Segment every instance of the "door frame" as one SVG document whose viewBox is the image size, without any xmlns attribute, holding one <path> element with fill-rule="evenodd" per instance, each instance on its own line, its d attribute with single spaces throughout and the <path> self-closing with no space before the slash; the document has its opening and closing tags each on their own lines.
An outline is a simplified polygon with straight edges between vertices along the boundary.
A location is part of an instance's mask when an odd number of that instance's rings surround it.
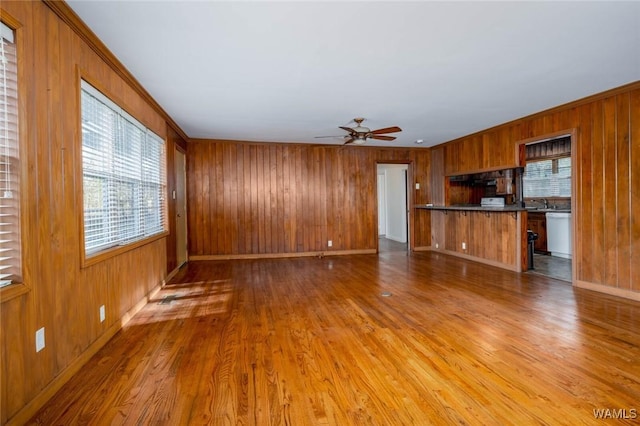
<svg viewBox="0 0 640 426">
<path fill-rule="evenodd" d="M 379 253 L 378 222 L 378 207 L 379 203 L 377 191 L 377 187 L 378 165 L 383 165 L 387 164 L 392 165 L 407 165 L 406 180 L 406 212 L 407 234 L 407 252 L 411 252 L 414 251 L 414 240 L 415 224 L 413 223 L 415 215 L 414 215 L 412 210 L 414 203 L 414 194 L 412 189 L 414 180 L 414 161 L 407 159 L 405 160 L 376 160 L 373 173 L 375 178 L 376 185 L 376 204 L 375 213 L 376 253 Z"/>
<path fill-rule="evenodd" d="M 176 246 L 176 258 L 177 268 L 181 267 L 188 262 L 189 258 L 188 253 L 188 232 L 187 209 L 187 173 L 186 152 L 176 145 L 174 156 L 174 165 L 175 187 L 173 197 L 175 204 L 175 217 L 171 219 L 174 221 L 174 227 L 176 234 L 175 242 Z M 182 192 L 184 201 L 184 230 L 184 247 L 180 247 L 181 239 L 177 236 L 180 232 L 178 217 L 178 200 L 181 198 L 179 192 Z M 180 157 L 182 160 L 182 174 L 179 169 Z M 184 255 L 184 260 L 182 260 L 180 254 Z M 182 176 L 182 179 L 178 178 L 180 173 Z M 181 181 L 183 185 L 179 185 Z"/>
<path fill-rule="evenodd" d="M 563 130 L 545 134 L 517 141 L 515 146 L 516 150 L 516 160 L 519 167 L 525 167 L 526 163 L 525 156 L 525 146 L 537 143 L 541 143 L 553 139 L 569 136 L 571 148 L 571 214 L 571 229 L 572 235 L 571 239 L 572 247 L 571 270 L 572 274 L 572 285 L 575 286 L 577 281 L 577 260 L 579 257 L 576 252 L 580 250 L 576 243 L 577 239 L 576 229 L 577 217 L 580 213 L 576 208 L 577 180 L 574 175 L 577 165 L 576 154 L 577 128 L 570 128 Z M 522 237 L 526 245 L 526 235 Z"/>
<path fill-rule="evenodd" d="M 387 201 L 386 196 L 386 169 L 383 173 L 377 172 L 377 179 L 378 211 L 378 218 L 377 222 L 378 226 L 378 238 L 382 235 L 386 235 L 387 231 L 388 219 L 386 213 L 386 205 Z M 380 230 L 381 218 L 384 225 L 384 233 L 381 235 Z M 384 205 L 385 209 L 381 209 L 381 201 Z M 380 217 L 381 211 L 385 213 L 382 218 Z M 381 182 L 383 185 L 381 194 L 380 186 Z M 380 200 L 381 196 L 384 200 Z"/>
</svg>

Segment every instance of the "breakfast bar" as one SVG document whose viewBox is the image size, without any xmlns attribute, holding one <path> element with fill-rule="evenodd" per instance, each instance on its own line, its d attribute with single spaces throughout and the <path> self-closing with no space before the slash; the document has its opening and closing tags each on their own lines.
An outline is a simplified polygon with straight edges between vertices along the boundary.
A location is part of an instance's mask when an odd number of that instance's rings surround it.
<svg viewBox="0 0 640 426">
<path fill-rule="evenodd" d="M 423 204 L 413 206 L 417 209 L 426 209 L 432 211 L 432 223 L 431 250 L 438 251 L 514 271 L 521 272 L 527 270 L 527 212 L 525 208 L 514 205 L 495 207 L 468 204 L 464 205 L 438 206 Z"/>
</svg>

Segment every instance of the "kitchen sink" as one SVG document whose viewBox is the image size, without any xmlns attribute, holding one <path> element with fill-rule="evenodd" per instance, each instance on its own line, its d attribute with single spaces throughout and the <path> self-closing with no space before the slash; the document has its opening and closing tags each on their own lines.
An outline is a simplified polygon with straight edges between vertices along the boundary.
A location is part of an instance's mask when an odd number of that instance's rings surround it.
<svg viewBox="0 0 640 426">
<path fill-rule="evenodd" d="M 543 213 L 550 212 L 565 213 L 569 213 L 572 211 L 569 209 L 563 209 L 543 208 L 530 207 L 526 207 L 524 208 L 528 211 L 545 212 Z"/>
</svg>

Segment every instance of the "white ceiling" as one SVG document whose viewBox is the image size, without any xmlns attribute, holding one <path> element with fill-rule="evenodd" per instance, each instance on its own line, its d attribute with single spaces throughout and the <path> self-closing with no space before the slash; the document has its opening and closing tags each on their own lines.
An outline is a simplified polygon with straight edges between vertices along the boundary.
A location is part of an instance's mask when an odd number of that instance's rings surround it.
<svg viewBox="0 0 640 426">
<path fill-rule="evenodd" d="M 364 125 L 373 129 L 396 125 L 404 129 L 395 142 L 369 141 L 370 146 L 415 146 L 414 141 L 422 138 L 427 147 L 640 79 L 640 2 L 384 2 L 160 1 L 73 1 L 67 2 L 190 137 L 276 142 L 342 143 L 340 139 L 317 139 L 313 136 L 344 134 L 336 126 L 347 125 L 353 117 L 367 117 Z"/>
</svg>

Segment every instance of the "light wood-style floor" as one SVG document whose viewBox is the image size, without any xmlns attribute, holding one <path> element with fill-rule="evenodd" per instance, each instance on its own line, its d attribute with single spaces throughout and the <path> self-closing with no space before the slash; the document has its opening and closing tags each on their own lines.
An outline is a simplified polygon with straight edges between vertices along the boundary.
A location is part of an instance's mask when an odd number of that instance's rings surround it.
<svg viewBox="0 0 640 426">
<path fill-rule="evenodd" d="M 597 420 L 593 411 L 630 417 L 640 410 L 640 304 L 570 287 L 562 282 L 534 274 L 518 274 L 436 253 L 399 253 L 375 255 L 221 262 L 195 262 L 188 265 L 39 412 L 31 422 L 41 424 L 232 425 L 416 425 L 637 424 L 638 419 Z"/>
</svg>

